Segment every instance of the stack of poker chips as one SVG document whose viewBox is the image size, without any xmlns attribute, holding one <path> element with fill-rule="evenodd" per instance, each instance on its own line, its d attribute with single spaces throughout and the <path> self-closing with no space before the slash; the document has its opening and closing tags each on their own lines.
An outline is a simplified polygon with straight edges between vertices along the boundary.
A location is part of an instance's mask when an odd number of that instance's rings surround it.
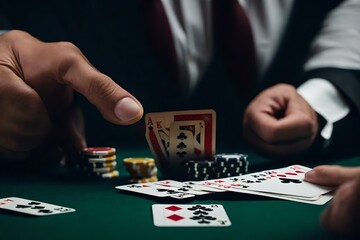
<svg viewBox="0 0 360 240">
<path fill-rule="evenodd" d="M 157 169 L 154 158 L 126 158 L 124 159 L 123 160 L 123 164 L 125 168 L 130 174 L 131 177 L 130 182 L 137 183 L 142 183 L 153 182 L 158 181 L 157 173 Z"/>
<path fill-rule="evenodd" d="M 94 147 L 92 148 L 83 148 L 81 156 L 81 160 L 77 162 L 76 166 L 76 170 L 77 174 L 84 176 L 94 177 L 107 178 L 116 178 L 119 176 L 119 172 L 116 169 L 117 162 L 116 161 L 116 149 L 111 147 Z"/>
<path fill-rule="evenodd" d="M 186 180 L 193 181 L 207 180 L 215 178 L 215 162 L 213 161 L 200 161 L 190 160 L 185 163 L 186 169 Z"/>
<path fill-rule="evenodd" d="M 205 180 L 223 178 L 242 175 L 248 172 L 248 167 L 249 163 L 247 160 L 247 155 L 235 153 L 233 154 L 226 154 L 216 154 L 212 160 L 201 161 L 197 161 L 191 160 L 186 162 L 185 164 L 187 180 L 190 181 L 201 181 Z"/>
</svg>

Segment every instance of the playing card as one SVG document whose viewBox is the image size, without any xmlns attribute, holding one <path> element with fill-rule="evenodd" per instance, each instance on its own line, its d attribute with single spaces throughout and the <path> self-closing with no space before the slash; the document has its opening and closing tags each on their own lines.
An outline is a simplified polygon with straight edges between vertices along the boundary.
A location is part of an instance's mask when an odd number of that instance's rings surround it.
<svg viewBox="0 0 360 240">
<path fill-rule="evenodd" d="M 152 209 L 154 225 L 160 227 L 226 227 L 231 225 L 230 221 L 223 206 L 218 204 L 194 205 L 186 205 L 164 204 L 153 204 Z"/>
<path fill-rule="evenodd" d="M 171 180 L 162 180 L 164 181 L 160 181 L 154 182 L 154 184 L 164 186 L 174 187 L 178 189 L 179 190 L 192 194 L 197 195 L 204 195 L 212 193 L 208 191 L 204 191 L 198 188 L 199 189 L 194 188 L 192 185 L 185 183 L 177 181 Z"/>
<path fill-rule="evenodd" d="M 165 165 L 169 162 L 165 160 L 169 157 L 168 149 L 170 137 L 169 128 L 166 128 L 167 122 L 170 121 L 164 113 L 148 113 L 145 118 L 146 120 L 146 133 L 145 133 L 148 144 L 153 154 L 161 164 Z"/>
<path fill-rule="evenodd" d="M 142 183 L 123 185 L 117 186 L 114 188 L 121 190 L 129 191 L 142 194 L 159 197 L 170 197 L 180 199 L 192 197 L 196 196 L 190 191 L 186 191 L 186 189 L 182 189 L 177 187 L 173 187 L 168 185 L 158 185 L 153 182 L 154 183 Z"/>
<path fill-rule="evenodd" d="M 208 187 L 215 188 L 227 191 L 271 197 L 287 200 L 320 205 L 325 203 L 332 198 L 332 194 L 328 194 L 334 189 L 332 188 L 317 185 L 303 181 L 305 173 L 311 169 L 309 168 L 298 165 L 293 165 L 288 167 L 279 169 L 265 171 L 236 177 L 232 177 L 195 182 L 195 184 Z M 265 185 L 264 183 L 269 181 L 273 181 Z M 261 184 L 264 184 L 263 188 Z M 284 183 L 285 187 L 282 186 Z"/>
<path fill-rule="evenodd" d="M 239 187 L 243 189 L 245 185 L 246 190 L 265 192 L 269 193 L 284 194 L 294 196 L 306 197 L 310 198 L 325 194 L 333 190 L 333 188 L 314 184 L 304 181 L 304 174 L 311 169 L 309 168 L 298 165 L 293 165 L 288 167 L 279 169 L 271 170 L 249 174 L 240 177 L 238 182 L 244 185 Z"/>
<path fill-rule="evenodd" d="M 215 154 L 216 128 L 216 113 L 212 110 L 193 110 L 191 111 L 182 111 L 168 112 L 150 113 L 146 114 L 145 118 L 146 130 L 146 138 L 151 150 L 157 161 L 160 168 L 173 168 L 180 165 L 184 159 L 209 159 Z"/>
<path fill-rule="evenodd" d="M 230 178 L 217 179 L 197 182 L 195 183 L 206 187 L 218 189 L 222 191 L 228 191 L 246 194 L 250 194 L 281 199 L 311 204 L 320 205 L 324 204 L 329 201 L 332 197 L 332 193 L 323 194 L 318 196 L 310 197 L 305 197 L 295 196 L 283 194 L 270 193 L 257 191 L 245 190 L 247 189 L 247 185 L 238 182 L 240 178 L 234 177 L 228 177 Z"/>
<path fill-rule="evenodd" d="M 186 181 L 181 183 L 186 184 L 184 185 L 188 186 L 195 190 L 204 191 L 212 193 L 221 192 L 225 192 L 226 190 L 210 187 L 203 185 L 196 181 Z"/>
<path fill-rule="evenodd" d="M 187 160 L 201 159 L 205 159 L 204 144 L 204 130 L 205 126 L 204 121 L 178 121 L 170 124 L 170 130 L 169 153 L 169 157 L 172 163 L 175 163 L 175 165 L 182 164 Z"/>
<path fill-rule="evenodd" d="M 175 112 L 173 117 L 175 122 L 182 121 L 180 122 L 190 121 L 188 122 L 197 121 L 202 121 L 204 126 L 203 130 L 204 134 L 203 139 L 203 147 L 204 151 L 203 155 L 204 159 L 211 159 L 214 154 L 215 154 L 216 142 L 216 114 L 214 110 L 209 109 L 207 110 L 201 110 L 185 111 Z"/>
<path fill-rule="evenodd" d="M 27 199 L 14 197 L 10 197 L 6 198 L 0 199 L 0 209 L 5 209 L 31 215 L 38 216 L 43 216 L 59 214 L 73 212 L 76 210 L 74 209 L 61 206 Z"/>
</svg>

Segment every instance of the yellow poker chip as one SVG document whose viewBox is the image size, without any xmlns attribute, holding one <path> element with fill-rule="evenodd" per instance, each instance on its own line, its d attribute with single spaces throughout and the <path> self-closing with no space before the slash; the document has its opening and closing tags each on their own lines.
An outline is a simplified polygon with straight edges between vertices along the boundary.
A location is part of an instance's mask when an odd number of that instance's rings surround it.
<svg viewBox="0 0 360 240">
<path fill-rule="evenodd" d="M 117 162 L 115 161 L 111 161 L 109 162 L 100 162 L 90 163 L 90 166 L 94 168 L 98 168 L 111 167 L 115 167 L 117 166 Z"/>
<path fill-rule="evenodd" d="M 116 155 L 112 155 L 112 156 L 105 157 L 107 156 L 100 158 L 87 158 L 87 160 L 91 163 L 106 163 L 111 162 L 116 160 Z"/>
<path fill-rule="evenodd" d="M 133 164 L 131 165 L 125 165 L 125 168 L 128 170 L 151 170 L 157 167 L 156 166 L 155 164 L 147 164 L 141 165 Z"/>
<path fill-rule="evenodd" d="M 86 148 L 82 149 L 82 154 L 90 156 L 101 156 L 114 155 L 116 151 L 116 149 L 111 147 L 89 147 L 91 148 Z"/>
<path fill-rule="evenodd" d="M 123 161 L 124 165 L 129 164 L 140 164 L 151 163 L 155 163 L 155 160 L 152 158 L 142 158 L 138 157 L 140 158 L 127 158 L 123 159 Z"/>
<path fill-rule="evenodd" d="M 115 170 L 115 167 L 104 167 L 102 168 L 96 168 L 92 169 L 93 172 L 104 173 L 106 173 L 111 172 Z"/>
<path fill-rule="evenodd" d="M 101 174 L 101 177 L 104 178 L 115 178 L 119 177 L 119 171 L 116 170 L 106 173 Z"/>
<path fill-rule="evenodd" d="M 141 178 L 135 179 L 137 178 L 131 179 L 130 178 L 129 182 L 134 183 L 145 183 L 154 182 L 158 181 L 158 177 L 156 176 L 152 176 L 154 177 L 146 178 Z"/>
<path fill-rule="evenodd" d="M 157 176 L 157 171 L 153 171 L 155 172 L 145 173 L 133 173 L 135 172 L 130 173 L 131 175 L 131 177 L 136 178 L 147 178 Z"/>
</svg>

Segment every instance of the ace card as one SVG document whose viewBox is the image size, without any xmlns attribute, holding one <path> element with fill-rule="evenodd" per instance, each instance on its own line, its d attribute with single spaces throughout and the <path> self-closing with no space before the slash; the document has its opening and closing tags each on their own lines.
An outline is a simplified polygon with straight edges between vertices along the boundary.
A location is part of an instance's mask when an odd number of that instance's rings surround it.
<svg viewBox="0 0 360 240">
<path fill-rule="evenodd" d="M 149 146 L 158 163 L 160 168 L 171 168 L 179 166 L 185 161 L 189 159 L 196 159 L 198 160 L 209 159 L 215 154 L 216 140 L 216 115 L 215 111 L 211 109 L 199 110 L 181 111 L 167 112 L 147 113 L 145 117 L 146 131 L 145 135 Z"/>
</svg>

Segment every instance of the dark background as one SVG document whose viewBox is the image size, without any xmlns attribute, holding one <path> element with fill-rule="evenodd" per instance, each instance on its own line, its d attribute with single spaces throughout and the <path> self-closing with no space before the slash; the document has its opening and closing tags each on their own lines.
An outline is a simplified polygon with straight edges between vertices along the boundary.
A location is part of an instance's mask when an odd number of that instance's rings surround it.
<svg viewBox="0 0 360 240">
<path fill-rule="evenodd" d="M 194 93 L 191 97 L 185 99 L 176 82 L 171 76 L 150 44 L 149 37 L 145 29 L 144 15 L 141 0 L 117 1 L 71 1 L 67 0 L 59 1 L 14 1 L 7 0 L 0 3 L 0 29 L 21 29 L 46 42 L 67 41 L 74 43 L 98 70 L 109 76 L 121 86 L 134 95 L 143 105 L 145 113 L 149 112 L 200 109 L 214 109 L 217 113 L 217 146 L 235 151 L 242 151 L 244 143 L 242 137 L 242 116 L 245 104 L 236 94 L 235 85 L 230 79 L 224 65 L 219 49 L 215 46 L 213 60 Z M 320 1 L 296 1 L 298 11 L 289 21 L 292 27 L 288 29 L 284 37 L 283 44 L 264 79 L 264 85 L 257 88 L 261 89 L 276 82 L 289 82 L 297 86 L 303 78 L 302 65 L 308 53 L 309 44 L 320 28 L 322 19 L 326 16 L 326 12 L 338 4 L 341 0 Z M 132 126 L 116 126 L 105 121 L 97 111 L 79 94 L 77 101 L 84 111 L 86 122 L 86 131 L 89 146 L 107 145 L 121 148 L 131 146 L 146 146 L 144 119 Z M 340 137 L 335 143 L 340 145 L 341 149 L 348 146 L 349 141 L 348 133 L 360 132 L 359 124 L 355 124 L 356 130 L 352 127 L 349 131 L 335 130 L 335 135 L 339 133 Z"/>
<path fill-rule="evenodd" d="M 141 1 L 89 1 L 66 1 L 53 2 L 47 1 L 3 1 L 0 12 L 6 17 L 7 23 L 3 22 L 4 29 L 19 29 L 27 31 L 35 37 L 45 42 L 62 41 L 69 41 L 75 44 L 98 70 L 108 75 L 121 86 L 134 95 L 143 105 L 145 112 L 202 109 L 212 108 L 217 112 L 219 143 L 233 143 L 234 139 L 241 139 L 241 114 L 243 107 L 240 100 L 234 94 L 233 85 L 228 79 L 221 60 L 216 56 L 192 98 L 185 98 L 178 88 L 176 80 L 172 79 L 169 73 L 164 67 L 161 61 L 153 51 L 149 43 L 145 28 L 141 5 Z M 83 97 L 79 96 L 78 101 L 83 107 L 86 118 L 86 123 L 89 145 L 113 145 L 115 140 L 120 146 L 136 144 L 145 145 L 144 119 L 134 126 L 115 126 L 104 121 L 99 114 Z M 229 122 L 223 122 L 231 116 L 231 129 Z"/>
</svg>

